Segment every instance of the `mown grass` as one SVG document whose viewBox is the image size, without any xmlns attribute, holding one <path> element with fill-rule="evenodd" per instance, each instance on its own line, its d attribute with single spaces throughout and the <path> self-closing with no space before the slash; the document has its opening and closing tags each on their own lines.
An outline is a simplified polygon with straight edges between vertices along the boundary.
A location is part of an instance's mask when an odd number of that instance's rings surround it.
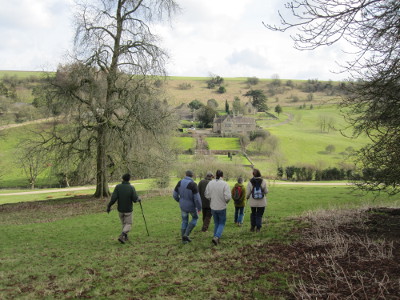
<svg viewBox="0 0 400 300">
<path fill-rule="evenodd" d="M 319 207 L 323 208 L 360 205 L 369 201 L 379 202 L 389 200 L 382 197 L 374 200 L 371 195 L 354 194 L 349 187 L 340 186 L 334 187 L 278 186 L 270 182 L 270 191 L 266 219 L 268 225 L 258 236 L 248 231 L 250 213 L 246 212 L 244 228 L 233 225 L 233 205 L 229 202 L 227 224 L 220 247 L 213 247 L 211 243 L 212 232 L 202 233 L 196 226 L 191 244 L 182 245 L 179 237 L 180 211 L 177 203 L 169 196 L 143 196 L 143 207 L 150 235 L 147 236 L 140 208 L 136 203 L 134 213 L 134 223 L 129 242 L 123 246 L 116 241 L 120 228 L 118 217 L 115 208 L 109 215 L 104 212 L 106 201 L 83 198 L 51 200 L 37 203 L 0 205 L 0 265 L 0 288 L 2 299 L 54 299 L 77 298 L 117 299 L 283 299 L 290 296 L 288 282 L 292 275 L 279 271 L 280 260 L 265 253 L 259 247 L 266 243 L 288 243 L 294 237 L 288 232 L 297 224 L 285 218 Z"/>
<path fill-rule="evenodd" d="M 194 138 L 190 137 L 176 137 L 173 139 L 174 143 L 174 147 L 182 151 L 185 151 L 189 149 L 193 149 L 196 145 L 196 141 Z"/>
<path fill-rule="evenodd" d="M 240 150 L 240 144 L 238 138 L 228 138 L 210 137 L 206 137 L 205 140 L 208 144 L 210 150 Z"/>
<path fill-rule="evenodd" d="M 239 154 L 236 154 L 232 156 L 232 159 L 230 158 L 226 155 L 218 155 L 214 156 L 217 157 L 218 161 L 221 161 L 227 163 L 231 163 L 233 162 L 235 164 L 249 165 L 250 164 L 249 162 L 243 155 Z"/>
</svg>

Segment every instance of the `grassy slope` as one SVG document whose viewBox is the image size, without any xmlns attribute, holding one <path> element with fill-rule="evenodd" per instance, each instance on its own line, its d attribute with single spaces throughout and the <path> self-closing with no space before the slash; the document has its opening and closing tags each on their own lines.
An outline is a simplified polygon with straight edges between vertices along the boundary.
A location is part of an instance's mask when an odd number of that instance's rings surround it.
<svg viewBox="0 0 400 300">
<path fill-rule="evenodd" d="M 30 137 L 32 133 L 30 131 L 34 125 L 28 125 L 1 131 L 3 135 L 0 139 L 0 165 L 2 168 L 3 172 L 0 172 L 3 175 L 0 180 L 0 187 L 13 187 L 28 186 L 28 181 L 18 160 L 18 146 L 21 141 Z M 56 184 L 55 180 L 50 178 L 48 169 L 46 172 L 46 170 L 38 176 L 37 185 L 47 185 Z"/>
<path fill-rule="evenodd" d="M 327 107 L 321 104 L 335 100 L 322 93 L 315 93 L 313 102 L 307 102 L 307 108 L 312 103 L 315 110 L 298 110 L 299 103 L 293 103 L 290 99 L 294 94 L 305 100 L 307 95 L 296 89 L 287 89 L 284 94 L 280 94 L 268 100 L 268 105 L 272 108 L 279 103 L 283 108 L 284 113 L 294 113 L 294 119 L 290 124 L 274 127 L 270 127 L 284 120 L 286 116 L 281 113 L 280 120 L 274 121 L 268 121 L 259 117 L 264 114 L 259 114 L 257 124 L 269 130 L 280 139 L 280 150 L 284 157 L 283 164 L 287 165 L 301 163 L 314 163 L 324 162 L 325 166 L 336 165 L 342 161 L 343 157 L 339 153 L 349 146 L 357 147 L 363 144 L 364 140 L 354 141 L 346 139 L 338 132 L 320 133 L 318 128 L 317 121 L 319 114 L 334 115 L 341 128 L 344 124 L 339 117 L 337 109 L 332 106 Z M 250 87 L 246 84 L 246 78 L 225 78 L 226 94 L 219 94 L 205 87 L 207 78 L 171 77 L 166 86 L 171 100 L 171 105 L 178 104 L 183 102 L 187 103 L 197 98 L 204 103 L 211 98 L 215 98 L 219 103 L 219 109 L 224 109 L 225 100 L 232 101 L 235 96 L 239 96 L 244 104 L 248 99 L 242 96 Z M 26 180 L 21 172 L 15 166 L 13 160 L 15 147 L 18 143 L 17 136 L 26 136 L 24 129 L 9 130 L 9 134 L 6 139 L 1 141 L 0 150 L 0 155 L 7 171 L 0 180 L 0 187 L 11 186 L 21 186 L 26 185 Z M 275 174 L 276 166 L 275 160 L 269 158 L 264 155 L 260 156 L 252 155 L 251 159 L 264 173 Z M 211 150 L 229 150 L 240 149 L 237 140 L 222 139 L 207 139 Z M 195 139 L 186 137 L 177 139 L 176 145 L 183 150 L 195 147 Z M 267 90 L 270 80 L 265 79 L 251 88 Z M 330 155 L 322 153 L 328 144 L 335 144 L 336 152 Z M 179 90 L 178 85 L 184 82 L 192 83 L 193 88 L 188 90 Z M 15 72 L 16 76 L 31 76 L 31 72 Z M 39 179 L 39 184 L 46 183 L 47 176 L 43 174 Z M 3 71 L 0 74 L 12 75 L 13 73 Z M 282 80 L 283 85 L 287 80 Z M 301 81 L 292 81 L 298 83 Z"/>
<path fill-rule="evenodd" d="M 348 205 L 358 205 L 372 197 L 351 194 L 349 187 L 324 187 L 280 186 L 271 184 L 267 214 L 268 228 L 256 236 L 248 231 L 249 213 L 245 215 L 245 227 L 239 228 L 233 225 L 233 204 L 228 204 L 228 218 L 221 245 L 217 249 L 211 246 L 211 233 L 201 233 L 198 225 L 193 234 L 193 242 L 188 245 L 182 245 L 179 238 L 180 214 L 178 205 L 168 196 L 157 196 L 143 200 L 143 207 L 150 233 L 148 238 L 139 206 L 135 205 L 133 230 L 128 244 L 120 245 L 116 240 L 120 226 L 115 208 L 110 215 L 104 214 L 105 202 L 96 202 L 63 200 L 46 202 L 36 206 L 14 209 L 9 206 L 0 206 L 0 255 L 1 259 L 0 288 L 3 299 L 74 298 L 84 298 L 89 297 L 109 299 L 139 298 L 144 299 L 224 299 L 241 298 L 264 299 L 278 299 L 287 295 L 288 283 L 291 279 L 290 274 L 279 272 L 279 261 L 272 257 L 265 261 L 257 260 L 257 255 L 242 255 L 249 250 L 259 252 L 258 246 L 266 242 L 287 241 L 291 222 L 284 219 L 310 209 Z M 263 275 L 255 273 L 255 268 L 263 268 Z"/>
<path fill-rule="evenodd" d="M 14 77 L 14 76 L 19 79 L 23 79 L 31 77 L 31 76 L 40 77 L 43 75 L 43 72 L 39 71 L 20 71 L 4 70 L 0 70 L 0 78 L 5 77 L 3 76 Z"/>
<path fill-rule="evenodd" d="M 221 94 L 217 92 L 217 89 L 208 89 L 206 81 L 210 78 L 184 77 L 170 77 L 166 84 L 167 92 L 169 103 L 173 106 L 177 106 L 183 103 L 188 103 L 196 99 L 206 105 L 208 99 L 215 99 L 219 104 L 218 109 L 224 112 L 226 99 L 231 105 L 235 97 L 240 97 L 242 104 L 249 102 L 249 98 L 242 96 L 250 89 L 259 89 L 263 90 L 267 93 L 269 88 L 268 85 L 271 81 L 270 79 L 261 79 L 257 85 L 249 86 L 246 82 L 248 78 L 224 78 L 224 85 L 226 88 L 226 93 Z M 289 87 L 285 89 L 284 93 L 269 97 L 268 104 L 272 109 L 278 104 L 285 106 L 298 106 L 304 102 L 307 98 L 308 93 L 305 93 L 295 88 L 293 89 Z M 337 97 L 328 96 L 323 93 L 314 93 L 314 100 L 307 103 L 319 104 L 337 101 Z M 179 89 L 179 85 L 183 83 L 190 83 L 193 88 L 186 90 Z M 297 96 L 300 102 L 296 103 L 292 102 L 293 96 Z M 301 80 L 292 80 L 295 84 L 305 82 Z M 282 85 L 283 87 L 287 80 L 281 79 Z"/>
<path fill-rule="evenodd" d="M 279 148 L 282 155 L 278 163 L 284 166 L 309 164 L 323 168 L 332 167 L 337 167 L 342 163 L 350 163 L 346 153 L 346 148 L 351 147 L 355 149 L 359 149 L 368 142 L 367 138 L 361 137 L 355 139 L 351 139 L 343 135 L 340 130 L 344 129 L 346 124 L 335 105 L 317 107 L 312 110 L 309 109 L 303 110 L 293 107 L 284 107 L 285 116 L 281 114 L 279 121 L 268 122 L 264 121 L 260 122 L 263 127 L 279 138 Z M 252 155 L 252 159 L 257 166 L 274 174 L 277 166 L 277 162 L 264 156 Z M 335 126 L 336 130 L 330 130 L 330 132 L 321 132 L 318 121 L 321 115 L 335 120 Z M 279 126 L 270 126 L 288 119 L 286 114 L 293 114 L 293 120 L 287 124 Z M 334 153 L 326 153 L 325 148 L 329 145 L 334 145 L 336 149 Z"/>
<path fill-rule="evenodd" d="M 18 164 L 16 154 L 18 147 L 19 142 L 24 138 L 30 136 L 26 127 L 20 127 L 18 128 L 10 129 L 2 131 L 3 136 L 0 139 L 0 158 L 2 171 L 0 171 L 2 175 L 0 182 L 0 186 L 6 186 L 11 187 L 19 185 L 22 183 L 26 184 L 27 182 L 21 168 Z"/>
</svg>

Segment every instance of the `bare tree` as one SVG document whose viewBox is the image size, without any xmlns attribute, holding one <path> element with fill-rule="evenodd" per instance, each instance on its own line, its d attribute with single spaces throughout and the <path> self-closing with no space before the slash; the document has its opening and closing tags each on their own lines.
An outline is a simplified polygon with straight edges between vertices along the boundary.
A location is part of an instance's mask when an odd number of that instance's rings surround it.
<svg viewBox="0 0 400 300">
<path fill-rule="evenodd" d="M 358 151 L 358 164 L 363 168 L 371 171 L 366 172 L 360 187 L 367 190 L 385 191 L 394 194 L 400 192 L 400 120 L 399 116 L 400 112 L 400 2 L 396 0 L 295 0 L 286 4 L 288 15 L 280 13 L 281 21 L 281 26 L 263 24 L 268 28 L 272 30 L 284 31 L 292 29 L 298 30 L 292 37 L 296 48 L 302 50 L 311 50 L 321 46 L 329 46 L 341 40 L 347 41 L 355 50 L 351 60 L 340 63 L 352 80 L 348 92 L 341 105 L 344 113 L 353 129 L 353 138 L 365 133 L 369 136 L 371 142 Z"/>
<path fill-rule="evenodd" d="M 49 167 L 47 157 L 43 151 L 39 148 L 32 144 L 26 143 L 26 141 L 19 145 L 17 153 L 15 160 L 16 163 L 21 166 L 27 178 L 30 185 L 31 189 L 34 189 L 38 176 L 45 170 Z"/>
<path fill-rule="evenodd" d="M 78 4 L 76 17 L 75 54 L 72 64 L 60 66 L 55 77 L 49 78 L 49 87 L 44 90 L 48 105 L 60 107 L 61 115 L 50 132 L 42 135 L 42 142 L 47 148 L 82 161 L 95 163 L 96 197 L 109 196 L 108 180 L 113 169 L 117 168 L 136 173 L 143 172 L 140 167 L 154 165 L 166 160 L 168 147 L 164 138 L 168 137 L 174 122 L 171 114 L 163 100 L 161 92 L 154 83 L 165 75 L 164 64 L 167 55 L 157 44 L 157 38 L 153 33 L 150 26 L 155 22 L 171 15 L 178 8 L 174 0 L 106 0 L 82 1 Z"/>
</svg>

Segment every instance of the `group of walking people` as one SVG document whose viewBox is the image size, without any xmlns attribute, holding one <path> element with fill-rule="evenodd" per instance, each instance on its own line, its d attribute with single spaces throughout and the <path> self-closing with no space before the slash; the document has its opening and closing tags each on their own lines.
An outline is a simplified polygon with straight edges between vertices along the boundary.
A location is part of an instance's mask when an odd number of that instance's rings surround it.
<svg viewBox="0 0 400 300">
<path fill-rule="evenodd" d="M 197 224 L 201 211 L 203 223 L 202 231 L 207 232 L 212 217 L 214 221 L 214 228 L 212 242 L 215 246 L 219 244 L 226 224 L 227 216 L 227 204 L 233 198 L 235 207 L 234 221 L 236 225 L 242 226 L 244 217 L 244 211 L 247 200 L 251 209 L 251 213 L 250 217 L 251 223 L 250 231 L 257 232 L 261 230 L 263 216 L 267 202 L 266 195 L 268 191 L 266 182 L 261 176 L 259 169 L 253 169 L 253 177 L 248 183 L 246 188 L 243 183 L 243 178 L 239 177 L 235 186 L 231 189 L 226 181 L 223 180 L 223 171 L 217 170 L 214 177 L 212 172 L 207 172 L 206 177 L 200 181 L 198 185 L 193 180 L 194 173 L 190 170 L 186 171 L 186 176 L 178 182 L 173 192 L 173 197 L 180 205 L 182 221 L 181 226 L 181 233 L 182 243 L 186 243 L 191 242 L 190 234 Z"/>
<path fill-rule="evenodd" d="M 188 243 L 192 241 L 190 235 L 197 224 L 199 217 L 201 212 L 203 222 L 202 231 L 207 232 L 212 218 L 214 222 L 214 228 L 212 242 L 215 246 L 219 244 L 226 224 L 227 216 L 227 205 L 232 198 L 235 206 L 234 223 L 242 227 L 246 202 L 248 201 L 251 211 L 250 219 L 251 223 L 250 231 L 257 232 L 261 229 L 263 216 L 267 202 L 266 195 L 268 191 L 266 182 L 261 176 L 259 169 L 253 169 L 253 176 L 245 188 L 243 182 L 243 178 L 239 177 L 232 190 L 229 186 L 227 182 L 223 180 L 223 171 L 217 170 L 214 177 L 213 172 L 207 172 L 205 178 L 200 181 L 198 185 L 193 179 L 194 174 L 191 170 L 186 171 L 185 177 L 177 183 L 173 191 L 173 198 L 179 203 L 182 221 L 181 226 L 181 235 L 182 243 Z M 131 174 L 124 174 L 122 177 L 122 183 L 117 185 L 112 194 L 110 201 L 107 206 L 107 213 L 109 213 L 113 204 L 117 202 L 118 206 L 119 217 L 122 225 L 122 231 L 118 239 L 119 242 L 124 243 L 128 240 L 128 234 L 132 226 L 132 219 L 133 203 L 142 201 L 138 196 L 135 189 L 130 183 Z"/>
</svg>

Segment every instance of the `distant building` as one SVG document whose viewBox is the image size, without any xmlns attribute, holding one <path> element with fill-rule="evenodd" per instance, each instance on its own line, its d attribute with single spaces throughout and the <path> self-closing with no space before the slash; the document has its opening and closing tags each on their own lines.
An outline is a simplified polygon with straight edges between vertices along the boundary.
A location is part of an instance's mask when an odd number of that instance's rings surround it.
<svg viewBox="0 0 400 300">
<path fill-rule="evenodd" d="M 218 133 L 222 135 L 239 134 L 244 134 L 249 133 L 256 130 L 256 123 L 254 118 L 249 117 L 245 117 L 241 115 L 238 116 L 226 115 L 225 116 L 215 117 L 213 123 L 213 133 Z"/>
<path fill-rule="evenodd" d="M 193 113 L 187 105 L 183 104 L 182 104 L 177 107 L 176 107 L 174 111 L 178 116 L 180 120 L 194 120 L 194 116 Z"/>
<path fill-rule="evenodd" d="M 245 115 L 252 114 L 256 114 L 258 112 L 256 108 L 253 106 L 251 102 L 247 102 L 244 106 L 244 113 Z"/>
</svg>

